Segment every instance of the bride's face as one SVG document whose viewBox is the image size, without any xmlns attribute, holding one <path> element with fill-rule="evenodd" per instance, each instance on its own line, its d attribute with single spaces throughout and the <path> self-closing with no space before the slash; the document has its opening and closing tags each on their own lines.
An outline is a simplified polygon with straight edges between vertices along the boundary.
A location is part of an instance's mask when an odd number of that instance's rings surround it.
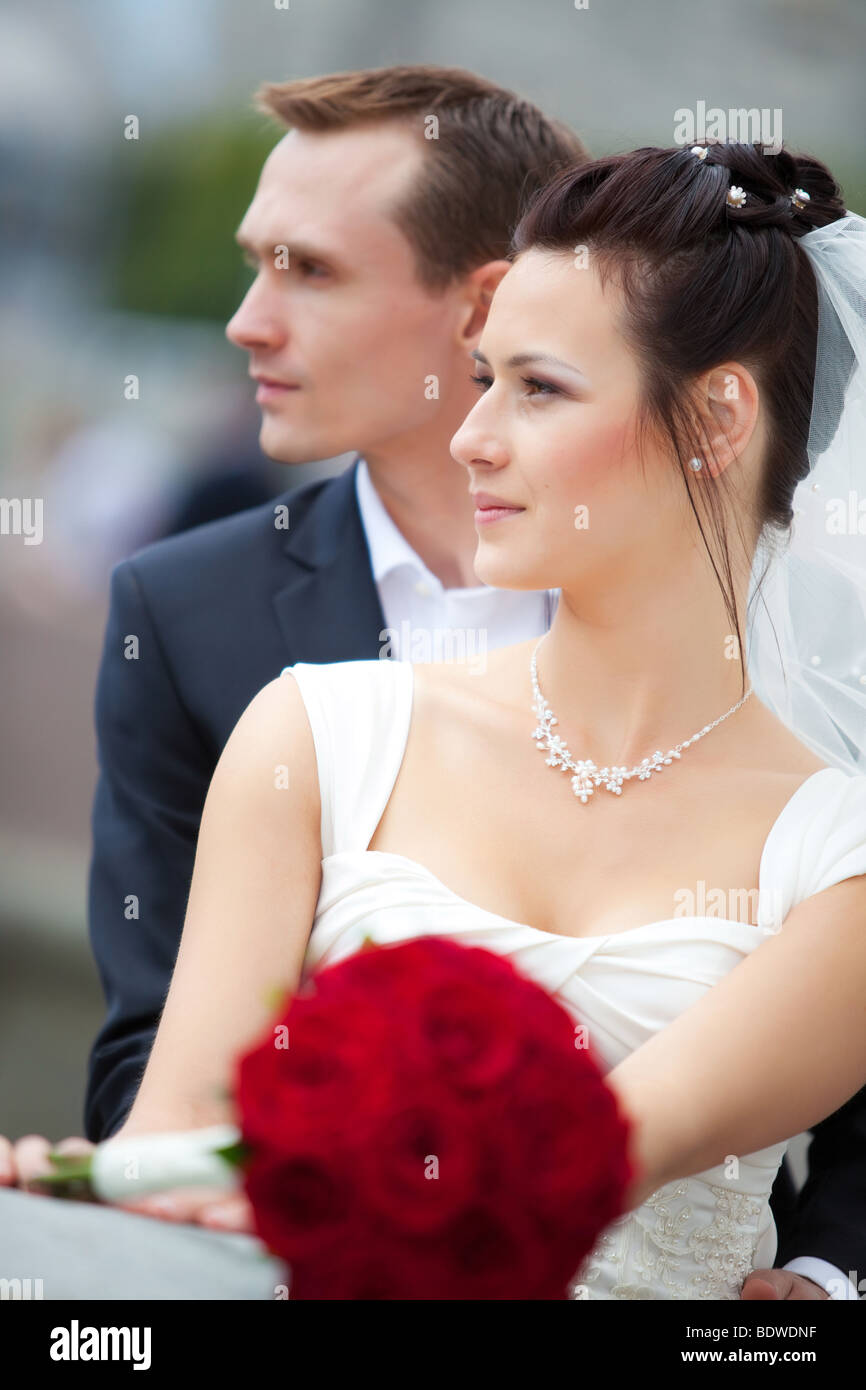
<svg viewBox="0 0 866 1390">
<path fill-rule="evenodd" d="M 471 492 L 485 492 L 519 509 L 499 519 L 475 520 L 479 540 L 474 569 L 482 582 L 507 589 L 571 588 L 609 576 L 611 563 L 645 573 L 649 552 L 670 557 L 670 547 L 683 544 L 685 497 L 678 471 L 649 433 L 638 448 L 640 365 L 620 329 L 621 301 L 614 281 L 603 287 L 593 267 L 577 268 L 570 254 L 532 250 L 521 255 L 499 285 L 476 353 L 480 398 L 451 442 L 452 456 L 466 467 Z"/>
</svg>

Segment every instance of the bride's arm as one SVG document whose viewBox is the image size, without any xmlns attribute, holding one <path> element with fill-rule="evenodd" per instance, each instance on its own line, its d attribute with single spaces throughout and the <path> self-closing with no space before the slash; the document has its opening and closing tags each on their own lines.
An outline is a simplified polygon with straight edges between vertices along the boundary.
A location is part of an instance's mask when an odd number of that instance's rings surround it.
<svg viewBox="0 0 866 1390">
<path fill-rule="evenodd" d="M 699 1000 L 609 1072 L 607 1078 L 635 1125 L 633 1153 L 640 1172 L 626 1199 L 630 1210 L 666 1182 L 719 1165 L 730 1155 L 744 1155 L 788 1139 L 835 1111 L 866 1083 L 866 875 L 843 881 L 803 901 L 789 913 L 780 931 L 761 944 Z"/>
<path fill-rule="evenodd" d="M 314 745 L 300 691 L 291 676 L 271 681 L 254 697 L 235 727 L 214 771 L 203 812 L 181 942 L 155 1039 L 137 1096 L 119 1134 L 192 1128 L 235 1118 L 222 1094 L 230 1085 L 234 1055 L 258 1036 L 274 1013 L 274 990 L 297 988 L 321 881 L 320 799 Z M 287 768 L 288 778 L 277 776 L 279 764 Z"/>
</svg>

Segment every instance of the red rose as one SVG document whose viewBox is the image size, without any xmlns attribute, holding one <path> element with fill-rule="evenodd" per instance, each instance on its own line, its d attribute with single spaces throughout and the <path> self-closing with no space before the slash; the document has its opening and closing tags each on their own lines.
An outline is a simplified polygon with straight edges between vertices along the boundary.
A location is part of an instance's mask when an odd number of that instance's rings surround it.
<svg viewBox="0 0 866 1390">
<path fill-rule="evenodd" d="M 434 987 L 422 998 L 417 1025 L 431 1065 L 445 1072 L 453 1085 L 469 1089 L 478 1089 L 497 1084 L 515 1066 L 520 1046 L 514 1030 L 504 1025 L 501 979 L 490 983 L 472 978 L 461 982 L 444 982 Z"/>
<path fill-rule="evenodd" d="M 245 1189 L 253 1209 L 255 1231 L 273 1253 L 284 1257 L 289 1249 L 296 1258 L 310 1251 L 316 1251 L 332 1241 L 342 1241 L 352 1208 L 352 1184 L 338 1165 L 315 1153 L 299 1153 L 295 1156 L 256 1156 L 245 1173 Z"/>
<path fill-rule="evenodd" d="M 466 1107 L 435 1081 L 424 1086 L 417 1099 L 407 1092 L 393 1107 L 379 1136 L 359 1153 L 358 1179 L 371 1212 L 380 1220 L 402 1231 L 420 1233 L 437 1229 L 460 1209 L 468 1196 L 480 1191 L 481 1168 L 479 1146 L 467 1138 L 475 1124 Z"/>
</svg>

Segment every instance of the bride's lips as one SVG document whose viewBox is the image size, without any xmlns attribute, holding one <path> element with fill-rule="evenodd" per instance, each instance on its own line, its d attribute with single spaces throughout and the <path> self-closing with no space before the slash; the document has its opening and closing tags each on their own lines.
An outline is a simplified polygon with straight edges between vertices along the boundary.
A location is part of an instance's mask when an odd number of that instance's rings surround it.
<svg viewBox="0 0 866 1390">
<path fill-rule="evenodd" d="M 507 500 L 482 492 L 471 493 L 476 503 L 474 519 L 476 525 L 487 524 L 520 514 L 525 508 L 510 504 Z"/>
</svg>

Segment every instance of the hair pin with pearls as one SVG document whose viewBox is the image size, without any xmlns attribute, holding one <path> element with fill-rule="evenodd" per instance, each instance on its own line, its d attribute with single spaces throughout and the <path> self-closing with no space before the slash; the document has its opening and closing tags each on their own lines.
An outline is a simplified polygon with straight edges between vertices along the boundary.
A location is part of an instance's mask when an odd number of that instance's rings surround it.
<svg viewBox="0 0 866 1390">
<path fill-rule="evenodd" d="M 728 206 L 740 208 L 746 205 L 747 195 L 744 189 L 737 185 L 732 185 L 728 190 L 726 196 L 726 202 Z M 792 206 L 802 210 L 811 201 L 809 193 L 798 186 L 789 196 Z M 708 146 L 695 145 L 690 148 L 689 153 L 701 162 L 706 161 L 709 151 Z"/>
</svg>

